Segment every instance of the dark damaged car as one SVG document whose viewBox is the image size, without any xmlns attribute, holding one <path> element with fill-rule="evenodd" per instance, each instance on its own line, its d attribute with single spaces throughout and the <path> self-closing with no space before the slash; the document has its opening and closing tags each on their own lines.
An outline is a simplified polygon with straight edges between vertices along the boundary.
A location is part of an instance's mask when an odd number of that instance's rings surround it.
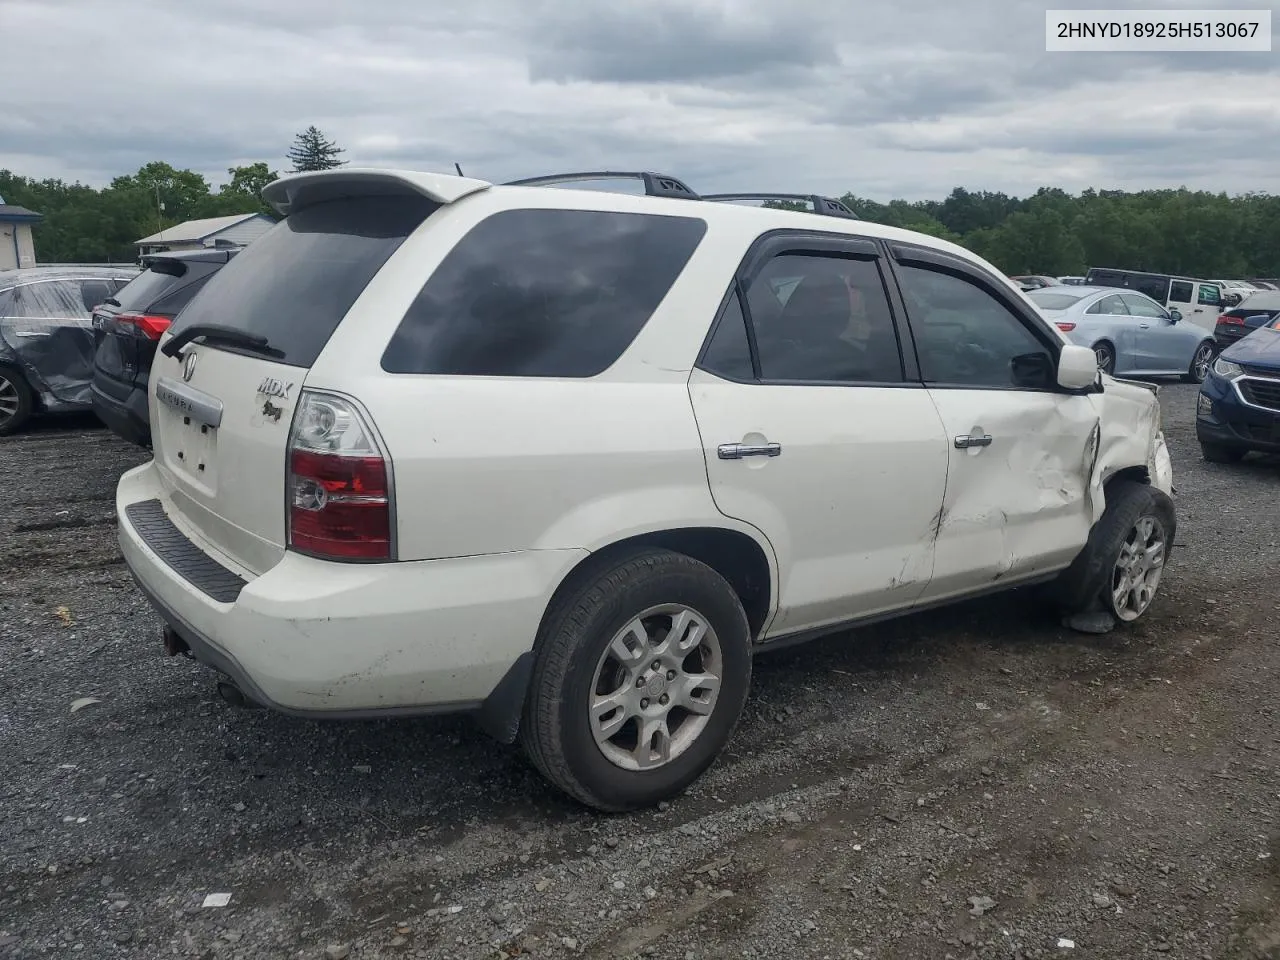
<svg viewBox="0 0 1280 960">
<path fill-rule="evenodd" d="M 117 294 L 139 271 L 135 266 L 113 268 L 28 268 L 0 271 L 0 436 L 17 431 L 33 414 L 83 411 L 91 409 L 90 385 L 94 363 L 94 339 L 91 320 L 93 307 Z"/>
<path fill-rule="evenodd" d="M 1219 355 L 1202 385 L 1197 404 L 1196 432 L 1205 460 L 1222 463 L 1239 461 L 1250 451 L 1280 454 L 1280 318 L 1274 318 L 1268 324 L 1233 344 Z"/>
</svg>

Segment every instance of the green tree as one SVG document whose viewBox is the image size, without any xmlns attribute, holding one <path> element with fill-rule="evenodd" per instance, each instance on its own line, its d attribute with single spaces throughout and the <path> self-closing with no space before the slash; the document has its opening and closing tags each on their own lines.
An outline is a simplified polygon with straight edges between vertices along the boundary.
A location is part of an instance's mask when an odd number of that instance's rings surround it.
<svg viewBox="0 0 1280 960">
<path fill-rule="evenodd" d="M 292 164 L 294 172 L 325 170 L 344 165 L 347 161 L 338 159 L 339 155 L 346 151 L 328 139 L 316 126 L 312 125 L 295 136 L 295 140 L 287 155 Z"/>
<path fill-rule="evenodd" d="M 278 172 L 271 170 L 266 162 L 260 161 L 247 165 L 228 168 L 229 179 L 210 200 L 207 216 L 217 216 L 258 212 L 277 217 L 277 213 L 261 198 L 262 190 L 270 183 L 279 178 Z"/>
</svg>

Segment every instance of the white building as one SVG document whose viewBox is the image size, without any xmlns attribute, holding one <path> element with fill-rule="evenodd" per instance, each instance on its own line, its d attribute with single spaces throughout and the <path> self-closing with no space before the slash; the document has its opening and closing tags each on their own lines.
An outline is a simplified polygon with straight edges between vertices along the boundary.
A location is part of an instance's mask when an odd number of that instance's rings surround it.
<svg viewBox="0 0 1280 960">
<path fill-rule="evenodd" d="M 186 221 L 135 242 L 140 256 L 158 252 L 188 250 L 215 247 L 221 242 L 242 245 L 248 244 L 273 226 L 275 221 L 262 213 L 253 213 Z"/>
<path fill-rule="evenodd" d="M 40 214 L 20 206 L 8 204 L 0 196 L 0 270 L 35 266 L 36 262 L 32 231 L 32 227 L 43 219 Z"/>
</svg>

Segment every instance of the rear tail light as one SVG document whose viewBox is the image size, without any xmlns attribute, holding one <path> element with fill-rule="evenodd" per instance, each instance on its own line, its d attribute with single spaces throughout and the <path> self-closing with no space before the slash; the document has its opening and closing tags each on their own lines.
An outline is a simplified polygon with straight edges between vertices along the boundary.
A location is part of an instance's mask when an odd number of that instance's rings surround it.
<svg viewBox="0 0 1280 960">
<path fill-rule="evenodd" d="M 1217 322 L 1220 324 L 1244 326 L 1245 324 L 1243 317 L 1224 314 L 1219 317 Z"/>
<path fill-rule="evenodd" d="M 288 491 L 290 549 L 325 559 L 347 561 L 392 561 L 392 498 L 390 465 L 364 416 L 353 402 L 330 394 L 303 390 L 290 435 Z"/>
<path fill-rule="evenodd" d="M 1073 322 L 1056 322 L 1056 326 L 1063 332 L 1070 332 L 1076 328 L 1076 324 Z"/>
<path fill-rule="evenodd" d="M 162 316 L 127 312 L 119 314 L 115 318 L 117 322 L 134 328 L 144 337 L 157 342 L 172 323 L 171 318 Z"/>
</svg>

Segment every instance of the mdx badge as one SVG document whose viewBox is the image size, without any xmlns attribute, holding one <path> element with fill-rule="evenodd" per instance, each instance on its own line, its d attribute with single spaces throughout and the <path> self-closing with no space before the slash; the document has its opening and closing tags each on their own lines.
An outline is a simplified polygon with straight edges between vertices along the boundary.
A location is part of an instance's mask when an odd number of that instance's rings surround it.
<svg viewBox="0 0 1280 960">
<path fill-rule="evenodd" d="M 293 383 L 286 383 L 275 378 L 267 377 L 262 380 L 257 390 L 258 396 L 273 397 L 287 400 L 289 397 L 289 391 L 293 388 Z"/>
</svg>

